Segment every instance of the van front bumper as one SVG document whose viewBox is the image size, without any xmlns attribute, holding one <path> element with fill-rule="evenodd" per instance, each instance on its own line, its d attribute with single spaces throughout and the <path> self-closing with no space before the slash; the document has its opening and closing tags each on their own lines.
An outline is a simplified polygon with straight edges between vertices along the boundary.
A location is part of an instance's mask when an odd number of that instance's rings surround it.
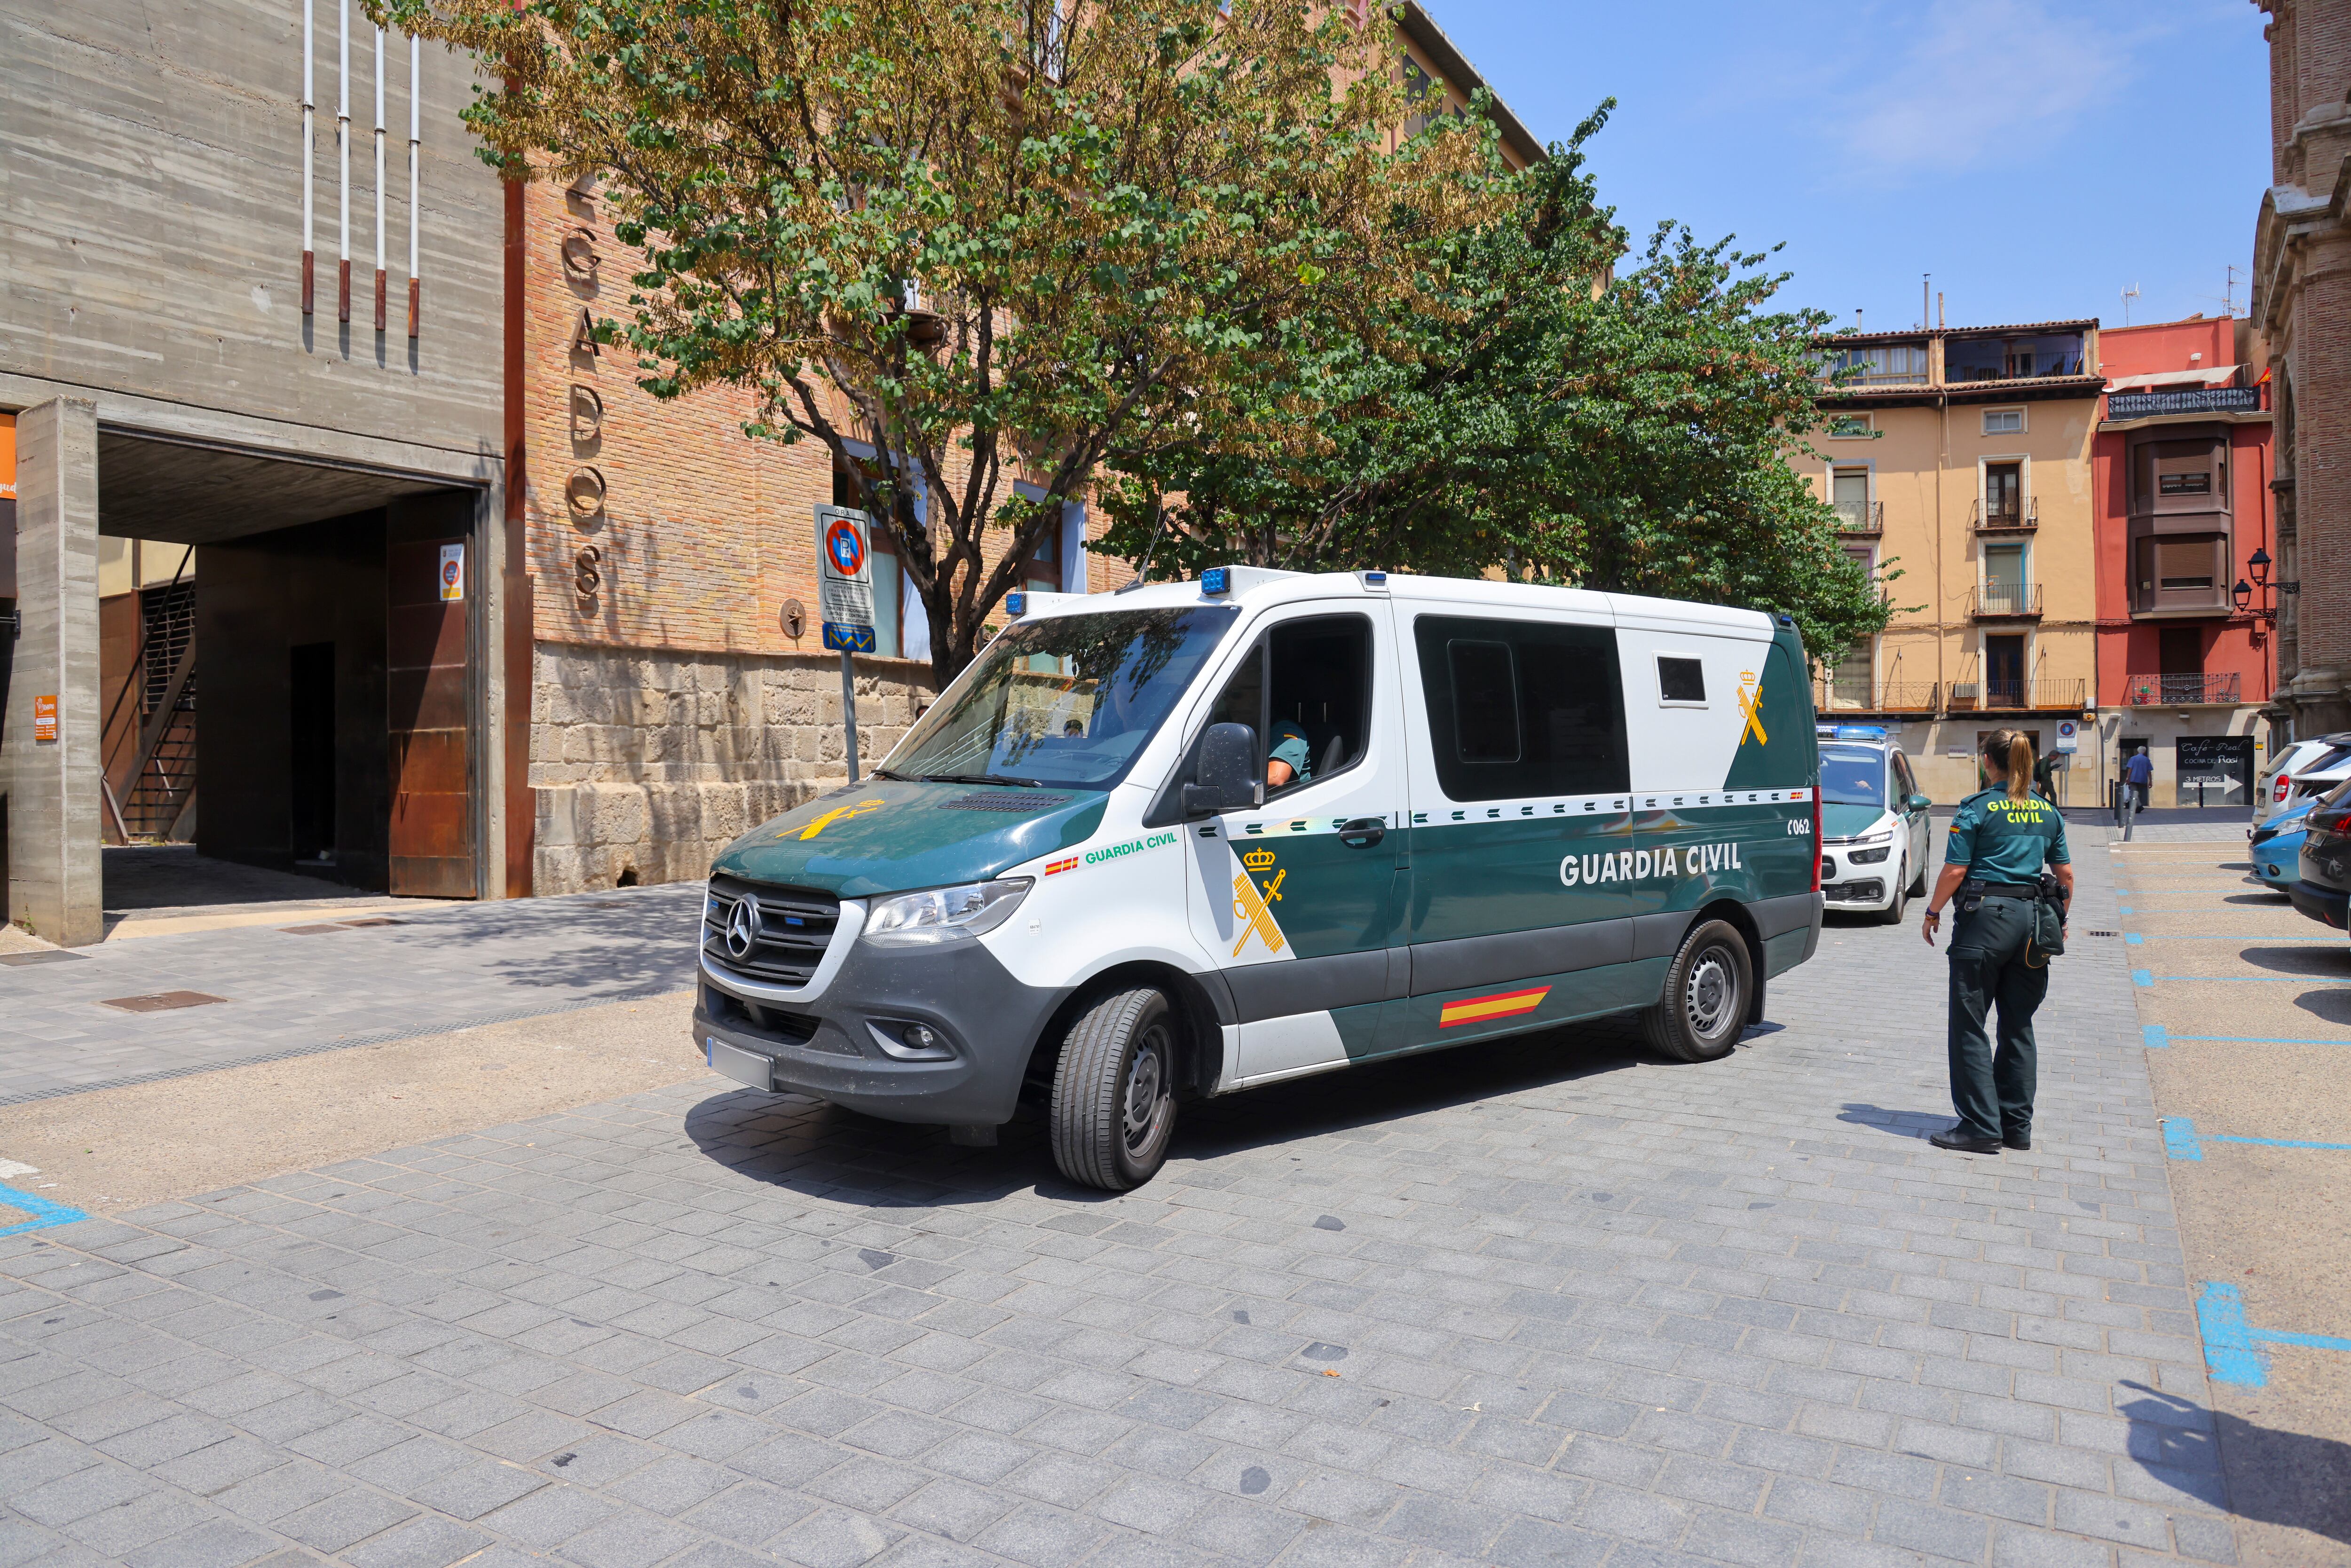
<svg viewBox="0 0 2351 1568">
<path fill-rule="evenodd" d="M 856 941 L 820 995 L 803 1003 L 767 1002 L 732 987 L 705 966 L 694 1015 L 694 1044 L 714 1070 L 760 1092 L 804 1093 L 878 1118 L 911 1124 L 994 1126 L 1011 1119 L 1034 1045 L 1069 990 L 1034 988 L 1017 980 L 980 941 L 966 939 L 933 946 L 895 949 Z M 883 1038 L 897 1041 L 910 1023 L 927 1025 L 942 1040 L 945 1056 L 937 1060 L 905 1060 L 884 1048 Z"/>
</svg>

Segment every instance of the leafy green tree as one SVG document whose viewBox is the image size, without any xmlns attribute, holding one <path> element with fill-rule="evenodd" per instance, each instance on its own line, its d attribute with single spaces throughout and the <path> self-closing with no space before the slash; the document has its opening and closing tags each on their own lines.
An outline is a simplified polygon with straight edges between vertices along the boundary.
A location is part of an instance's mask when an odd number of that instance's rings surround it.
<svg viewBox="0 0 2351 1568">
<path fill-rule="evenodd" d="M 1811 648 L 1827 657 L 1883 625 L 1889 612 L 1881 586 L 1841 549 L 1834 510 L 1789 467 L 1788 458 L 1822 423 L 1813 340 L 1827 321 L 1822 313 L 1770 308 L 1787 275 L 1765 270 L 1768 257 L 1697 242 L 1684 227 L 1661 225 L 1630 266 L 1628 237 L 1599 203 L 1583 149 L 1606 121 L 1606 104 L 1542 162 L 1510 174 L 1480 120 L 1440 123 L 1428 136 L 1483 144 L 1475 183 L 1501 202 L 1490 221 L 1414 234 L 1414 289 L 1380 302 L 1367 328 L 1298 333 L 1323 349 L 1317 399 L 1296 407 L 1309 437 L 1245 444 L 1212 438 L 1114 455 L 1116 526 L 1105 545 L 1167 576 L 1224 560 L 1316 570 L 1375 567 L 1471 576 L 1497 567 L 1522 580 L 1786 611 Z"/>
<path fill-rule="evenodd" d="M 1278 1 L 1064 0 L 368 0 L 373 13 L 410 31 L 478 50 L 501 78 L 466 113 L 491 158 L 516 178 L 602 177 L 621 239 L 643 250 L 627 319 L 599 329 L 637 350 L 646 389 L 665 398 L 723 383 L 756 392 L 755 438 L 821 441 L 856 479 L 925 604 L 941 683 L 969 663 L 988 615 L 1113 451 L 1146 455 L 1164 440 L 1237 441 L 1270 455 L 1294 434 L 1285 409 L 1311 396 L 1314 341 L 1410 290 L 1403 242 L 1465 222 L 1466 143 L 1438 141 L 1391 157 L 1387 128 L 1405 118 L 1389 29 L 1353 27 L 1339 9 Z"/>
</svg>

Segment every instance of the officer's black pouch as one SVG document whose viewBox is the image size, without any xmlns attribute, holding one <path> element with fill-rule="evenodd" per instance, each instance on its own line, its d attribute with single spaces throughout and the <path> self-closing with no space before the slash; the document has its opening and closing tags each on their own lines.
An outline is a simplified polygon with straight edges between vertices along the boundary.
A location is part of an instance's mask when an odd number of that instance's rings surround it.
<svg viewBox="0 0 2351 1568">
<path fill-rule="evenodd" d="M 2053 875 L 2043 872 L 2039 879 L 2039 896 L 2032 902 L 2032 931 L 2028 944 L 2027 964 L 2040 967 L 2048 958 L 2064 955 L 2064 905 L 2063 892 Z"/>
</svg>

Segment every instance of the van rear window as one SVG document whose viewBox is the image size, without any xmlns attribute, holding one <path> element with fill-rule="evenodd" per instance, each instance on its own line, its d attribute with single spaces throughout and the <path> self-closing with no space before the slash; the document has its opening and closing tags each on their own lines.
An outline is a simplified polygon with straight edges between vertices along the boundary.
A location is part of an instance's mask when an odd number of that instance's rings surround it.
<svg viewBox="0 0 2351 1568">
<path fill-rule="evenodd" d="M 1629 784 L 1625 718 L 1614 633 L 1612 629 L 1519 621 L 1423 615 L 1415 621 L 1415 632 L 1438 781 L 1449 799 L 1464 801 L 1624 791 Z"/>
</svg>

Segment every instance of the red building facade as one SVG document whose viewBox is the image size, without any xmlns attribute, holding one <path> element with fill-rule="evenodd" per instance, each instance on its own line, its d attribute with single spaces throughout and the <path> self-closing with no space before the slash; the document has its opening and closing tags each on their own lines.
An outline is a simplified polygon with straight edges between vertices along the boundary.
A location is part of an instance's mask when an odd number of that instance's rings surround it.
<svg viewBox="0 0 2351 1568">
<path fill-rule="evenodd" d="M 2103 330 L 2099 340 L 2100 370 L 2107 378 L 2092 462 L 2097 570 L 2097 697 L 2101 758 L 2109 779 L 2132 750 L 2149 749 L 2157 769 L 2153 804 L 2198 803 L 2240 806 L 2260 761 L 2274 668 L 2274 640 L 2258 613 L 2277 553 L 2270 483 L 2275 477 L 2266 356 L 2251 322 L 2224 316 Z"/>
</svg>

